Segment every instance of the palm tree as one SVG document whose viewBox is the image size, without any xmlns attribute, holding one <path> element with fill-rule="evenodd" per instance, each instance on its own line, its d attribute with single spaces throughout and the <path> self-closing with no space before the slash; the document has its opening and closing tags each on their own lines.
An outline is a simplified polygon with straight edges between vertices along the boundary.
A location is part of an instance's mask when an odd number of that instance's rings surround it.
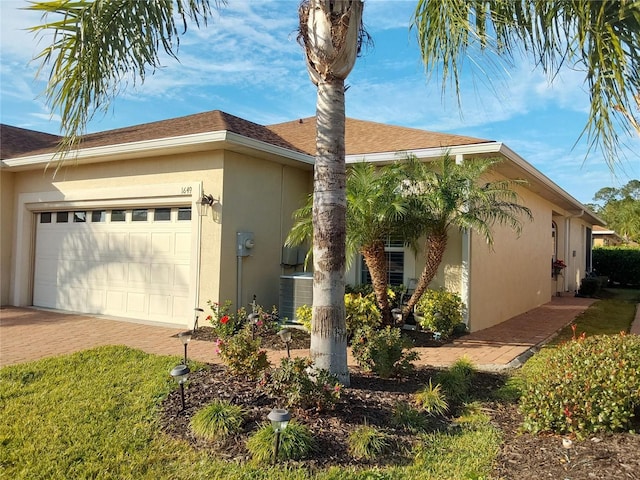
<svg viewBox="0 0 640 480">
<path fill-rule="evenodd" d="M 509 61 L 523 51 L 553 79 L 563 65 L 584 72 L 584 79 L 590 95 L 590 114 L 581 136 L 586 134 L 590 149 L 601 146 L 611 169 L 617 160 L 617 152 L 620 142 L 615 125 L 619 124 L 628 135 L 637 130 L 640 120 L 637 111 L 640 87 L 640 1 L 634 0 L 418 0 L 413 22 L 428 75 L 441 65 L 444 88 L 451 75 L 457 94 L 463 61 L 472 52 L 492 53 Z"/>
<path fill-rule="evenodd" d="M 471 229 L 483 235 L 489 246 L 493 244 L 492 228 L 496 223 L 510 226 L 519 234 L 521 230 L 521 216 L 533 219 L 529 209 L 517 203 L 518 195 L 512 188 L 524 182 L 516 180 L 498 180 L 486 182 L 481 180 L 499 160 L 483 159 L 471 159 L 459 164 L 446 154 L 438 163 L 425 163 L 410 155 L 405 163 L 406 179 L 403 183 L 403 192 L 411 202 L 410 213 L 405 221 L 412 223 L 425 238 L 424 248 L 425 265 L 418 279 L 415 290 L 403 309 L 404 318 L 409 314 L 436 275 L 446 249 L 449 232 L 453 229 Z"/>
<path fill-rule="evenodd" d="M 390 236 L 401 236 L 411 239 L 411 235 L 407 229 L 413 225 L 402 220 L 407 213 L 408 197 L 402 196 L 399 187 L 403 178 L 398 175 L 402 172 L 398 164 L 377 168 L 373 164 L 361 162 L 353 165 L 347 170 L 346 191 L 347 204 L 346 223 L 346 257 L 349 261 L 355 259 L 357 252 L 362 255 L 371 276 L 372 284 L 383 323 L 392 324 L 391 308 L 387 291 L 388 270 L 385 249 L 385 240 Z M 311 212 L 311 197 L 306 205 L 294 212 L 295 222 L 287 239 L 287 245 L 299 245 L 310 240 L 312 235 Z"/>
<path fill-rule="evenodd" d="M 303 0 L 299 8 L 299 40 L 305 49 L 307 67 L 311 80 L 317 87 L 316 120 L 316 154 L 314 168 L 313 219 L 313 260 L 314 264 L 312 325 L 310 354 L 316 368 L 329 370 L 345 385 L 349 385 L 349 374 L 347 364 L 347 337 L 344 300 L 345 284 L 346 196 L 345 191 L 345 80 L 353 68 L 361 47 L 368 38 L 363 28 L 362 18 L 363 4 L 362 0 Z"/>
</svg>

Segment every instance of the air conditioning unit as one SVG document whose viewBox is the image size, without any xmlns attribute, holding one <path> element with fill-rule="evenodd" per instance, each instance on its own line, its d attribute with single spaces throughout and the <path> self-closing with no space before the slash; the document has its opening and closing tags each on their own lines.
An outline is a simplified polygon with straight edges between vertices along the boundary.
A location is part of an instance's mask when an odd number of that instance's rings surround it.
<svg viewBox="0 0 640 480">
<path fill-rule="evenodd" d="M 297 308 L 304 305 L 312 306 L 313 297 L 312 293 L 313 289 L 313 277 L 311 273 L 298 273 L 300 274 L 282 275 L 280 279 L 279 310 L 279 315 L 281 319 L 286 319 L 289 321 L 296 321 L 295 313 Z"/>
</svg>

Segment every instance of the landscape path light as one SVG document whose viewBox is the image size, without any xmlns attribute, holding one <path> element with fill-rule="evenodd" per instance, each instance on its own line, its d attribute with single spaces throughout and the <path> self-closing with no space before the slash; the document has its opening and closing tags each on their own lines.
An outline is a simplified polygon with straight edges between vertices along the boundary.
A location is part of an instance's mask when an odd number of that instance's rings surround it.
<svg viewBox="0 0 640 480">
<path fill-rule="evenodd" d="M 257 329 L 257 325 L 261 316 L 258 313 L 254 312 L 247 316 L 247 321 L 251 324 L 252 334 L 252 339 L 255 339 L 255 334 Z"/>
<path fill-rule="evenodd" d="M 187 350 L 188 344 L 190 341 L 192 337 L 192 331 L 186 331 L 178 334 L 178 337 L 182 343 L 184 347 L 184 365 L 187 365 L 188 360 L 187 359 Z"/>
<path fill-rule="evenodd" d="M 197 306 L 194 310 L 195 314 L 193 329 L 194 335 L 198 327 L 199 316 L 205 311 L 202 308 L 198 307 Z"/>
<path fill-rule="evenodd" d="M 278 332 L 278 334 L 282 340 L 286 345 L 287 351 L 287 357 L 291 359 L 290 350 L 290 346 L 292 339 L 292 332 L 289 328 L 284 328 Z"/>
<path fill-rule="evenodd" d="M 184 411 L 186 408 L 184 389 L 184 384 L 186 381 L 191 370 L 185 365 L 178 365 L 171 370 L 170 374 L 178 383 L 180 387 L 182 411 Z"/>
<path fill-rule="evenodd" d="M 272 427 L 275 433 L 274 444 L 273 465 L 277 462 L 280 440 L 280 432 L 286 428 L 291 418 L 289 411 L 285 409 L 274 408 L 269 414 L 267 418 L 271 421 Z"/>
</svg>

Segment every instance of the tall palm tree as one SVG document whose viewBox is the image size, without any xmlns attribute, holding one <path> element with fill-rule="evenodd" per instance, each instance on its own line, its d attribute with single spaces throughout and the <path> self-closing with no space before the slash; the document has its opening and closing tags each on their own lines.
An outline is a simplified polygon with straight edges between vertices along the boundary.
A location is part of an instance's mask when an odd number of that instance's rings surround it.
<svg viewBox="0 0 640 480">
<path fill-rule="evenodd" d="M 446 155 L 438 162 L 425 163 L 412 156 L 408 157 L 405 166 L 407 179 L 403 183 L 403 191 L 410 201 L 410 213 L 406 219 L 424 236 L 425 265 L 418 279 L 415 290 L 403 309 L 403 314 L 406 318 L 436 275 L 446 249 L 449 233 L 453 229 L 471 229 L 482 235 L 489 245 L 493 244 L 492 228 L 496 223 L 510 226 L 519 234 L 521 230 L 521 217 L 532 219 L 531 211 L 518 203 L 518 195 L 512 188 L 524 182 L 516 180 L 498 180 L 486 182 L 483 178 L 499 160 L 485 159 L 471 159 L 459 164 L 450 156 Z"/>
<path fill-rule="evenodd" d="M 343 384 L 349 385 L 349 374 L 347 364 L 347 337 L 344 300 L 345 284 L 346 197 L 345 182 L 345 80 L 353 68 L 361 47 L 368 38 L 362 24 L 363 0 L 303 0 L 299 8 L 299 40 L 305 49 L 307 67 L 311 80 L 317 87 L 316 120 L 316 154 L 314 168 L 313 221 L 313 260 L 314 264 L 312 325 L 310 354 L 316 368 L 325 369 L 336 375 Z"/>
<path fill-rule="evenodd" d="M 640 0 L 418 0 L 413 21 L 427 73 L 442 67 L 443 89 L 451 76 L 457 93 L 465 57 L 474 52 L 491 53 L 508 61 L 524 52 L 553 79 L 563 65 L 584 72 L 584 81 L 590 96 L 590 111 L 587 123 L 581 135 L 586 135 L 590 149 L 601 146 L 611 169 L 615 164 L 620 141 L 616 128 L 618 124 L 627 135 L 637 131 L 640 120 L 638 109 L 640 86 Z"/>
<path fill-rule="evenodd" d="M 408 229 L 412 227 L 413 223 L 402 221 L 407 212 L 409 200 L 399 189 L 402 179 L 400 175 L 402 171 L 398 164 L 377 168 L 373 164 L 361 162 L 353 165 L 347 170 L 346 191 L 347 204 L 346 223 L 346 259 L 353 260 L 358 252 L 362 255 L 369 271 L 377 303 L 380 310 L 383 323 L 392 324 L 391 308 L 387 292 L 388 282 L 388 269 L 385 248 L 385 240 L 390 236 L 402 236 L 410 241 L 412 237 Z M 294 224 L 287 238 L 287 245 L 299 245 L 311 240 L 313 228 L 311 220 L 312 202 L 310 198 L 306 205 L 294 212 Z"/>
</svg>

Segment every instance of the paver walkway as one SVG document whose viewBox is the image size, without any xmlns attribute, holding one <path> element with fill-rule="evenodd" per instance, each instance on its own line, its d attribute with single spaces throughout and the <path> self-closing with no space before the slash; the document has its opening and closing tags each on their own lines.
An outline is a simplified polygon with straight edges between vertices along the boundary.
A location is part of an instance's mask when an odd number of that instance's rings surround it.
<svg viewBox="0 0 640 480">
<path fill-rule="evenodd" d="M 176 335 L 185 329 L 91 316 L 71 314 L 31 308 L 1 307 L 0 312 L 0 366 L 4 366 L 77 351 L 103 345 L 125 345 L 151 353 L 167 355 L 182 355 L 184 350 Z M 534 347 L 548 341 L 560 329 L 569 323 L 592 304 L 595 300 L 570 296 L 553 297 L 551 302 L 490 328 L 463 337 L 442 347 L 416 348 L 420 355 L 419 365 L 447 366 L 465 354 L 479 369 L 496 370 L 518 366 Z M 220 362 L 212 342 L 192 340 L 188 347 L 188 358 L 211 363 Z M 283 351 L 269 351 L 270 360 L 275 363 L 287 353 Z M 291 355 L 298 356 L 308 355 L 308 350 L 294 350 Z M 355 367 L 356 363 L 349 352 L 348 364 Z"/>
</svg>

